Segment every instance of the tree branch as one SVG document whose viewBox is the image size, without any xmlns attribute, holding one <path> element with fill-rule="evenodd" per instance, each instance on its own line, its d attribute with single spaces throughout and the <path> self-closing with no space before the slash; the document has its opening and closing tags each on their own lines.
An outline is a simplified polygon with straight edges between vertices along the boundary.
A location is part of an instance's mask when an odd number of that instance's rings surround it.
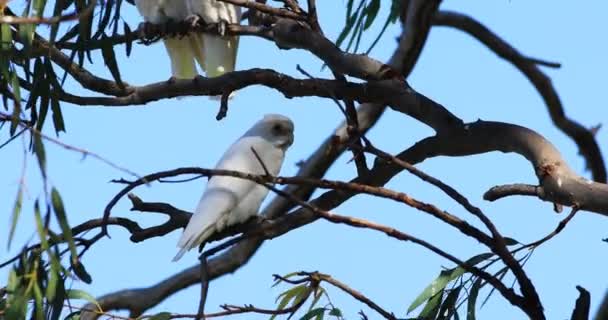
<svg viewBox="0 0 608 320">
<path fill-rule="evenodd" d="M 581 153 L 584 157 L 595 181 L 606 183 L 607 175 L 604 161 L 599 147 L 595 139 L 593 131 L 586 128 L 567 117 L 559 97 L 549 77 L 538 68 L 538 60 L 529 58 L 523 55 L 482 24 L 471 17 L 455 12 L 441 11 L 435 15 L 434 24 L 440 26 L 449 26 L 463 31 L 477 39 L 502 58 L 511 63 L 523 73 L 530 81 L 541 95 L 546 104 L 551 118 L 554 124 L 577 144 Z"/>
</svg>

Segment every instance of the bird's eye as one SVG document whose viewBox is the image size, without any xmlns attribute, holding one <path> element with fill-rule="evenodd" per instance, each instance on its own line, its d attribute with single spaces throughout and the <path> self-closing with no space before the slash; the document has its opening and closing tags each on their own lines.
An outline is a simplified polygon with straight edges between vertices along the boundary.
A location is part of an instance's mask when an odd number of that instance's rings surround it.
<svg viewBox="0 0 608 320">
<path fill-rule="evenodd" d="M 282 132 L 282 128 L 280 124 L 275 124 L 272 128 L 273 133 L 278 134 L 280 134 Z"/>
</svg>

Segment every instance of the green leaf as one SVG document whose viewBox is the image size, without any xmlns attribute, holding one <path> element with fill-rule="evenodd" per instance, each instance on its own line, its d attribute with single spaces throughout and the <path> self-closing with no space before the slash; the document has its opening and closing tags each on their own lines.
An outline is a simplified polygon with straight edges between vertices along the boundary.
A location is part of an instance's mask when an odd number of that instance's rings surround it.
<svg viewBox="0 0 608 320">
<path fill-rule="evenodd" d="M 504 267 L 496 273 L 495 272 L 494 277 L 498 279 L 500 282 L 506 276 L 509 270 L 508 267 Z M 482 303 L 481 306 L 485 305 L 489 300 L 489 299 L 494 292 L 495 288 L 493 286 L 492 288 Z"/>
<path fill-rule="evenodd" d="M 508 237 L 504 237 L 505 242 L 507 246 L 510 246 L 519 244 L 520 242 L 513 238 Z"/>
<path fill-rule="evenodd" d="M 43 15 L 44 9 L 46 5 L 47 0 L 35 0 L 34 5 L 34 15 L 38 17 L 40 17 Z"/>
<path fill-rule="evenodd" d="M 55 295 L 54 299 L 49 300 L 51 302 L 50 307 L 52 308 L 50 312 L 50 320 L 58 320 L 61 315 L 64 308 L 64 304 L 66 297 L 66 295 L 63 278 L 59 278 L 57 282 L 55 291 Z M 47 293 L 50 289 L 47 285 Z M 47 298 L 48 299 L 48 295 Z"/>
<path fill-rule="evenodd" d="M 69 248 L 71 253 L 71 257 L 74 262 L 77 257 L 77 253 L 73 238 L 71 229 L 68 222 L 63 202 L 59 193 L 56 188 L 53 187 L 51 191 L 51 196 L 53 208 L 63 233 L 64 238 L 68 243 Z"/>
<path fill-rule="evenodd" d="M 486 253 L 479 254 L 470 258 L 465 261 L 465 264 L 472 266 L 476 265 L 494 256 L 494 254 L 488 252 Z"/>
<path fill-rule="evenodd" d="M 34 132 L 33 135 L 33 144 L 34 152 L 38 161 L 39 167 L 41 171 L 43 178 L 46 178 L 46 155 L 44 145 L 40 136 L 39 132 Z"/>
<path fill-rule="evenodd" d="M 482 283 L 482 279 L 481 278 L 477 278 L 477 279 L 473 284 L 470 290 L 467 303 L 467 320 L 475 320 L 476 318 L 476 311 L 475 306 L 476 308 L 476 303 L 480 288 Z"/>
<path fill-rule="evenodd" d="M 53 123 L 55 128 L 56 133 L 63 132 L 65 132 L 65 125 L 64 121 L 59 102 L 59 100 L 54 98 L 50 98 L 51 106 Z"/>
<path fill-rule="evenodd" d="M 25 319 L 29 297 L 24 294 L 24 292 L 15 292 L 9 302 L 9 306 L 5 313 L 6 319 Z"/>
<path fill-rule="evenodd" d="M 322 287 L 317 287 L 317 288 L 314 294 L 314 297 L 309 308 L 309 311 L 313 309 L 320 299 L 325 291 Z"/>
<path fill-rule="evenodd" d="M 322 307 L 320 308 L 316 308 L 308 312 L 303 316 L 299 319 L 302 320 L 309 320 L 315 318 L 319 319 L 323 319 L 323 316 L 326 309 Z"/>
<path fill-rule="evenodd" d="M 283 310 L 292 299 L 294 299 L 294 303 L 295 304 L 296 297 L 297 297 L 304 292 L 309 289 L 307 285 L 305 284 L 301 284 L 286 291 L 279 295 L 276 300 L 278 301 L 280 298 L 280 301 L 278 305 L 277 310 Z M 273 315 L 269 320 L 273 320 L 276 316 L 277 315 Z"/>
<path fill-rule="evenodd" d="M 70 289 L 66 290 L 66 296 L 70 299 L 79 299 L 84 300 L 90 303 L 95 305 L 98 309 L 98 310 L 102 310 L 101 307 L 94 297 L 88 293 L 82 290 L 74 289 Z"/>
<path fill-rule="evenodd" d="M 338 317 L 342 317 L 343 316 L 341 310 L 337 308 L 333 308 L 329 313 L 329 315 Z"/>
<path fill-rule="evenodd" d="M 89 275 L 84 266 L 80 261 L 77 261 L 71 265 L 73 269 L 74 272 L 79 279 L 88 284 L 91 284 L 92 280 L 91 276 Z"/>
<path fill-rule="evenodd" d="M 14 105 L 12 115 L 10 131 L 10 135 L 13 136 L 19 124 L 21 113 L 21 100 L 20 87 L 19 83 L 18 78 L 15 72 L 11 72 L 10 75 L 12 92 L 14 97 Z"/>
<path fill-rule="evenodd" d="M 122 86 L 122 82 L 117 61 L 114 52 L 113 45 L 109 39 L 103 34 L 102 39 L 103 46 L 102 44 L 101 48 L 102 54 L 104 61 L 105 65 L 107 66 L 111 73 L 114 79 L 120 87 Z"/>
<path fill-rule="evenodd" d="M 34 312 L 36 319 L 40 320 L 44 320 L 44 311 L 43 302 L 44 302 L 40 287 L 39 287 L 38 283 L 34 283 L 33 289 L 34 295 Z"/>
<path fill-rule="evenodd" d="M 36 28 L 34 24 L 20 24 L 18 28 L 18 33 L 19 37 L 22 41 L 26 49 L 30 50 L 29 49 L 33 40 L 35 29 Z"/>
<path fill-rule="evenodd" d="M 126 56 L 129 57 L 131 53 L 133 40 L 129 38 L 125 43 Z M 125 22 L 124 21 L 123 28 L 125 34 L 130 34 L 131 32 L 129 25 Z"/>
<path fill-rule="evenodd" d="M 161 312 L 147 319 L 150 320 L 167 320 L 171 319 L 171 313 L 167 312 Z"/>
<path fill-rule="evenodd" d="M 80 320 L 80 316 L 81 312 L 80 310 L 78 311 L 76 311 L 69 314 L 63 319 L 65 320 Z"/>
<path fill-rule="evenodd" d="M 9 24 L 0 24 L 0 50 L 10 50 L 12 47 L 12 34 L 11 29 Z"/>
<path fill-rule="evenodd" d="M 443 290 L 448 283 L 464 274 L 465 270 L 459 267 L 454 269 L 446 270 L 441 271 L 439 276 L 428 285 L 423 291 L 412 303 L 408 308 L 407 313 L 409 313 L 421 305 L 421 304 L 443 292 Z"/>
<path fill-rule="evenodd" d="M 345 26 L 338 37 L 336 41 L 336 46 L 340 46 L 352 29 L 354 25 L 357 21 L 358 16 L 363 16 L 363 14 L 360 14 L 364 4 L 365 4 L 365 0 L 360 0 L 359 4 L 354 14 L 350 15 L 351 16 L 347 15 L 346 23 Z M 352 3 L 349 3 L 349 4 L 352 9 Z M 350 9 L 347 11 L 350 12 Z"/>
<path fill-rule="evenodd" d="M 423 319 L 435 319 L 439 310 L 439 307 L 443 297 L 444 291 L 442 290 L 437 294 L 430 298 L 421 312 L 418 317 L 418 318 Z"/>
<path fill-rule="evenodd" d="M 380 8 L 380 0 L 371 0 L 370 4 L 367 6 L 366 11 L 366 19 L 363 28 L 363 30 L 367 30 L 372 24 L 376 17 Z"/>
<path fill-rule="evenodd" d="M 10 249 L 11 244 L 20 214 L 22 210 L 22 208 L 23 190 L 21 184 L 18 189 L 16 199 L 14 203 L 12 214 L 11 223 L 11 227 L 9 232 L 8 243 L 7 249 Z"/>
<path fill-rule="evenodd" d="M 41 216 L 39 207 L 38 200 L 36 200 L 34 206 L 34 211 L 36 223 L 37 232 L 40 240 L 41 246 L 41 248 L 45 251 L 49 249 L 49 245 L 47 239 L 47 231 L 44 225 L 44 223 Z"/>
<path fill-rule="evenodd" d="M 442 304 L 439 310 L 439 314 L 438 315 L 440 319 L 450 319 L 456 313 L 456 305 L 460 292 L 462 288 L 462 285 L 450 290 L 448 295 Z"/>
</svg>

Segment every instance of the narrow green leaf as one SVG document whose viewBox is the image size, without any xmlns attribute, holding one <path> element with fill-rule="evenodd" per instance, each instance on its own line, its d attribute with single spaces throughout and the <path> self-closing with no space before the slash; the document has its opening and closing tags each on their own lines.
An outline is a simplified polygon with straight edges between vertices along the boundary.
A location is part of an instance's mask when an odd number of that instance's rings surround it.
<svg viewBox="0 0 608 320">
<path fill-rule="evenodd" d="M 476 303 L 480 288 L 482 283 L 482 279 L 481 278 L 477 278 L 477 279 L 473 284 L 470 290 L 467 303 L 467 320 L 476 320 Z"/>
<path fill-rule="evenodd" d="M 407 313 L 409 313 L 418 307 L 423 303 L 433 297 L 437 296 L 438 293 L 443 292 L 443 290 L 448 283 L 453 280 L 464 274 L 465 270 L 459 267 L 454 269 L 446 270 L 441 271 L 439 276 L 428 285 L 423 291 L 412 303 L 408 308 Z"/>
<path fill-rule="evenodd" d="M 91 284 L 92 280 L 91 276 L 89 274 L 86 270 L 83 264 L 79 261 L 76 261 L 70 265 L 72 266 L 74 272 L 79 279 L 88 284 Z"/>
<path fill-rule="evenodd" d="M 34 306 L 35 306 L 34 310 L 35 318 L 39 320 L 45 320 L 44 317 L 44 311 L 43 302 L 44 302 L 41 290 L 38 284 L 39 283 L 34 283 L 33 289 L 34 295 Z"/>
<path fill-rule="evenodd" d="M 150 320 L 167 320 L 171 319 L 171 313 L 167 312 L 161 312 L 147 319 Z"/>
<path fill-rule="evenodd" d="M 476 255 L 466 260 L 465 263 L 471 266 L 477 265 L 478 264 L 494 256 L 494 254 L 492 253 L 486 252 L 488 253 L 484 253 Z"/>
<path fill-rule="evenodd" d="M 446 298 L 443 302 L 439 310 L 438 319 L 450 319 L 456 312 L 456 305 L 460 292 L 462 288 L 462 285 L 450 290 Z"/>
<path fill-rule="evenodd" d="M 81 311 L 80 310 L 68 314 L 63 320 L 80 320 Z"/>
<path fill-rule="evenodd" d="M 317 287 L 317 289 L 314 295 L 313 299 L 309 308 L 309 311 L 313 309 L 320 299 L 325 291 L 322 287 Z"/>
<path fill-rule="evenodd" d="M 498 279 L 500 282 L 506 276 L 509 270 L 508 267 L 504 267 L 496 273 L 495 272 L 494 277 Z M 490 291 L 482 303 L 481 306 L 484 306 L 489 300 L 489 299 L 494 292 L 495 288 L 493 286 Z"/>
<path fill-rule="evenodd" d="M 366 18 L 365 23 L 363 27 L 363 30 L 367 30 L 373 23 L 377 15 L 380 8 L 380 0 L 371 0 L 371 1 L 366 10 Z"/>
<path fill-rule="evenodd" d="M 25 46 L 25 47 L 28 51 L 30 47 L 33 40 L 35 29 L 36 28 L 34 24 L 20 24 L 18 28 L 18 33 L 19 37 L 22 41 Z"/>
<path fill-rule="evenodd" d="M 5 313 L 6 319 L 25 319 L 27 311 L 27 304 L 29 299 L 30 298 L 20 291 L 16 292 L 12 295 L 12 299 L 8 302 L 9 306 Z"/>
<path fill-rule="evenodd" d="M 392 23 L 395 23 L 399 17 L 401 12 L 402 2 L 401 0 L 393 0 L 391 6 L 390 12 L 388 20 Z"/>
<path fill-rule="evenodd" d="M 19 125 L 21 114 L 21 98 L 19 81 L 15 72 L 11 72 L 10 75 L 12 92 L 15 100 L 14 103 L 12 115 L 10 131 L 10 135 L 13 136 L 16 130 Z"/>
<path fill-rule="evenodd" d="M 341 310 L 337 308 L 333 308 L 329 313 L 329 315 L 338 317 L 342 317 L 343 316 Z"/>
<path fill-rule="evenodd" d="M 277 310 L 283 310 L 291 300 L 295 298 L 303 292 L 307 290 L 308 286 L 305 284 L 301 284 L 286 291 L 281 294 L 277 297 L 277 302 L 280 298 L 280 301 L 278 305 Z M 272 315 L 269 320 L 273 320 L 276 316 L 277 315 Z"/>
<path fill-rule="evenodd" d="M 132 45 L 133 41 L 134 40 L 130 39 L 125 42 L 125 44 L 126 56 L 129 57 L 131 53 L 132 49 Z M 125 34 L 130 34 L 131 32 L 129 25 L 125 22 L 124 21 L 123 28 Z"/>
<path fill-rule="evenodd" d="M 51 191 L 51 198 L 53 207 L 60 226 L 62 230 L 64 239 L 68 242 L 68 245 L 70 250 L 72 261 L 76 261 L 77 257 L 77 253 L 73 238 L 71 229 L 67 220 L 67 216 L 65 210 L 63 202 L 59 193 L 56 188 L 53 187 Z"/>
<path fill-rule="evenodd" d="M 46 5 L 47 0 L 35 0 L 34 3 L 34 15 L 38 17 L 40 17 L 43 15 L 44 9 Z"/>
<path fill-rule="evenodd" d="M 66 298 L 66 295 L 63 278 L 59 278 L 56 284 L 55 295 L 54 299 L 50 300 L 52 309 L 50 313 L 50 320 L 58 320 L 62 313 L 64 307 L 64 303 Z M 50 290 L 47 285 L 47 291 Z M 48 300 L 48 295 L 47 298 Z"/>
<path fill-rule="evenodd" d="M 112 43 L 104 34 L 102 37 L 102 42 L 103 44 L 101 48 L 102 54 L 104 61 L 105 65 L 107 66 L 118 85 L 122 85 L 122 82 L 117 61 L 115 55 Z"/>
<path fill-rule="evenodd" d="M 22 210 L 23 190 L 22 186 L 20 185 L 18 189 L 16 199 L 14 203 L 11 220 L 11 227 L 9 233 L 7 249 L 11 249 L 10 248 L 19 217 Z"/>
<path fill-rule="evenodd" d="M 354 14 L 350 15 L 347 15 L 346 23 L 345 26 L 339 35 L 336 41 L 336 45 L 339 47 L 346 38 L 347 36 L 350 32 L 357 21 L 357 19 L 360 15 L 363 16 L 361 12 L 364 4 L 365 4 L 365 0 L 360 0 L 359 4 Z M 349 3 L 351 6 L 352 8 L 352 3 Z"/>
<path fill-rule="evenodd" d="M 299 319 L 302 320 L 309 320 L 321 316 L 326 310 L 325 308 L 321 307 L 320 308 L 316 308 L 308 312 L 303 316 Z"/>
<path fill-rule="evenodd" d="M 12 34 L 11 29 L 9 24 L 0 24 L 0 49 L 3 50 L 10 50 L 12 47 Z"/>
<path fill-rule="evenodd" d="M 47 239 L 47 231 L 44 225 L 40 212 L 38 200 L 36 200 L 34 206 L 34 212 L 36 223 L 36 227 L 38 235 L 40 240 L 41 248 L 45 251 L 49 250 L 49 245 Z"/>
<path fill-rule="evenodd" d="M 74 289 L 70 289 L 66 290 L 66 296 L 70 299 L 79 299 L 84 300 L 90 303 L 95 305 L 98 309 L 98 310 L 102 310 L 99 304 L 93 296 L 86 292 L 82 290 Z"/>
<path fill-rule="evenodd" d="M 46 286 L 45 295 L 48 301 L 53 301 L 55 298 L 57 291 L 57 284 L 59 280 L 59 276 L 58 272 L 54 266 L 54 264 L 51 264 L 51 269 L 49 272 L 49 279 Z"/>
<path fill-rule="evenodd" d="M 43 178 L 46 178 L 46 154 L 43 142 L 42 141 L 40 134 L 37 133 L 33 133 L 33 144 L 34 152 L 38 161 L 39 167 L 41 171 Z"/>
<path fill-rule="evenodd" d="M 430 298 L 421 312 L 418 317 L 420 319 L 435 319 L 439 310 L 439 307 L 441 302 L 443 298 L 444 291 L 442 290 L 437 294 Z"/>
<path fill-rule="evenodd" d="M 65 125 L 64 121 L 59 102 L 59 100 L 54 98 L 49 99 L 51 103 L 52 117 L 54 126 L 57 134 L 60 132 L 65 132 Z"/>
<path fill-rule="evenodd" d="M 520 242 L 513 238 L 508 237 L 504 237 L 505 242 L 507 246 L 510 246 L 520 244 Z"/>
</svg>

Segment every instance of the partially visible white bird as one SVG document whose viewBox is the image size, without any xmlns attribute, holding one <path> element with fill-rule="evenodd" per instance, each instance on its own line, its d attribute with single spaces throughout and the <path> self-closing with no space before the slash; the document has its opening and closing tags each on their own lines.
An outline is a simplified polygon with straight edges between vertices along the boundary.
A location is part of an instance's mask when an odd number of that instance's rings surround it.
<svg viewBox="0 0 608 320">
<path fill-rule="evenodd" d="M 228 176 L 212 176 L 209 180 L 206 188 L 195 210 L 178 243 L 179 251 L 172 261 L 180 259 L 184 253 L 206 241 L 211 235 L 229 226 L 242 223 L 258 213 L 261 203 L 268 193 L 267 188 L 252 181 Z M 265 116 L 236 141 L 228 149 L 216 165 L 216 169 L 232 170 L 255 174 L 265 174 L 264 166 L 272 176 L 278 175 L 284 159 L 286 150 L 294 141 L 294 125 L 290 119 L 282 115 L 270 114 Z M 256 158 L 256 152 L 260 158 L 262 163 Z"/>
<path fill-rule="evenodd" d="M 203 69 L 203 56 L 204 52 L 203 35 L 193 33 L 184 36 L 164 37 L 163 41 L 171 62 L 172 76 L 181 79 L 191 79 L 198 75 L 195 63 L 196 59 Z M 157 24 L 162 24 L 168 22 L 169 20 L 182 21 L 190 16 L 188 0 L 135 0 L 136 7 L 146 22 Z"/>
<path fill-rule="evenodd" d="M 215 77 L 223 75 L 224 73 L 234 71 L 239 40 L 237 36 L 224 36 L 226 24 L 239 24 L 241 17 L 241 8 L 230 3 L 214 0 L 186 0 L 188 5 L 188 10 L 191 17 L 196 16 L 200 16 L 205 23 L 218 23 L 220 36 L 209 34 L 202 34 L 203 48 L 203 58 L 202 65 L 208 77 Z"/>
</svg>

